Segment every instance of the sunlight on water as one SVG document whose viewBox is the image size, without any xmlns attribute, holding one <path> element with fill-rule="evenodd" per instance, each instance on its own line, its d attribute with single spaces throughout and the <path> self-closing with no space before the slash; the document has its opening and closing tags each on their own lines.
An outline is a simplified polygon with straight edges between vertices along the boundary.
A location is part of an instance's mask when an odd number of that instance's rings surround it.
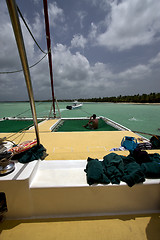
<svg viewBox="0 0 160 240">
<path fill-rule="evenodd" d="M 134 117 L 133 117 L 128 120 L 130 121 L 142 121 L 144 120 L 137 119 Z"/>
</svg>

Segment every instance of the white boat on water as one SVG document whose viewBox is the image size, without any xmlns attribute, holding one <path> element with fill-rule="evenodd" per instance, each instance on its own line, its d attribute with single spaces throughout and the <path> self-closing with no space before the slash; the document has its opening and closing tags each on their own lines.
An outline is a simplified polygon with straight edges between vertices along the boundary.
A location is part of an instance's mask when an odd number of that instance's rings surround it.
<svg viewBox="0 0 160 240">
<path fill-rule="evenodd" d="M 67 105 L 66 108 L 70 110 L 76 109 L 82 107 L 83 105 L 84 104 L 77 102 L 79 101 L 74 101 L 72 105 Z"/>
</svg>

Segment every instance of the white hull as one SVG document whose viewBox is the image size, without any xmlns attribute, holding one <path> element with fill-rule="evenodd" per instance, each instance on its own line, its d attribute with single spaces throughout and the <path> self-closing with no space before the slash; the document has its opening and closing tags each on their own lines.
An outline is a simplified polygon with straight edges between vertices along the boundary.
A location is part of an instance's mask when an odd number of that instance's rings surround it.
<svg viewBox="0 0 160 240">
<path fill-rule="evenodd" d="M 83 104 L 79 104 L 75 106 L 72 106 L 72 109 L 74 109 L 82 107 Z"/>
<path fill-rule="evenodd" d="M 79 108 L 83 106 L 83 104 L 81 103 L 76 102 L 74 103 L 72 104 L 74 105 L 69 105 L 65 107 L 70 110 L 71 110 Z"/>
<path fill-rule="evenodd" d="M 100 185 L 102 184 L 90 186 L 86 183 L 86 176 L 84 171 L 87 161 L 85 160 L 60 160 L 56 161 L 35 161 L 28 164 L 23 164 L 17 163 L 15 171 L 9 175 L 5 176 L 1 178 L 1 191 L 6 193 L 8 211 L 5 216 L 12 219 L 19 218 L 64 217 L 114 215 L 120 214 L 151 213 L 159 212 L 159 179 L 155 180 L 148 180 L 143 184 L 138 184 L 133 187 L 135 188 L 130 188 L 123 182 L 119 185 Z"/>
</svg>

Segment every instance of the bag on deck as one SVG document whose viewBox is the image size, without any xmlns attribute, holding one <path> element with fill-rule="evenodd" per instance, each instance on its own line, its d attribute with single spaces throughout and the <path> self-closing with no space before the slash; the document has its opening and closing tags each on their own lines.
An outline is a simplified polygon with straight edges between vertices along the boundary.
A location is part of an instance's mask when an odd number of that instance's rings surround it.
<svg viewBox="0 0 160 240">
<path fill-rule="evenodd" d="M 138 147 L 137 139 L 133 137 L 125 136 L 122 140 L 121 142 L 121 146 L 128 150 L 132 150 L 136 149 L 137 145 Z"/>
</svg>

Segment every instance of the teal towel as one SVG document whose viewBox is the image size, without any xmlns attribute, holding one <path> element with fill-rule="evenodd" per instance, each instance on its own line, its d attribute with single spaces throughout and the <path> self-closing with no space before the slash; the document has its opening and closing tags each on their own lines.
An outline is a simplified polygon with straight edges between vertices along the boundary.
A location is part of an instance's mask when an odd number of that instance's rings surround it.
<svg viewBox="0 0 160 240">
<path fill-rule="evenodd" d="M 105 169 L 103 167 L 101 162 L 97 159 L 88 158 L 88 162 L 85 170 L 84 170 L 87 174 L 87 183 L 90 185 L 97 183 L 109 184 L 110 182 L 106 175 L 105 174 Z"/>
</svg>

